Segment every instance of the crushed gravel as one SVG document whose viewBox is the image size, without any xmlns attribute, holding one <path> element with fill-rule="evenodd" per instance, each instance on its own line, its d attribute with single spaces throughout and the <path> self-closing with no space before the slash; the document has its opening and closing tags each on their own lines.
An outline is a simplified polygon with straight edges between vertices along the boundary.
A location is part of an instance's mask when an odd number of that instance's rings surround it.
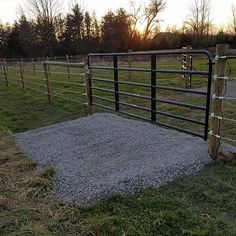
<svg viewBox="0 0 236 236">
<path fill-rule="evenodd" d="M 158 187 L 180 176 L 195 173 L 203 167 L 210 159 L 207 150 L 206 142 L 202 139 L 171 130 L 165 129 L 155 125 L 143 122 L 122 118 L 114 114 L 98 113 L 91 116 L 85 117 L 51 126 L 29 131 L 15 135 L 15 139 L 25 153 L 37 161 L 40 168 L 50 165 L 57 169 L 55 180 L 55 192 L 62 198 L 69 201 L 76 201 L 82 205 L 89 205 L 108 197 L 119 194 L 131 193 L 139 189 L 150 187 Z"/>
</svg>

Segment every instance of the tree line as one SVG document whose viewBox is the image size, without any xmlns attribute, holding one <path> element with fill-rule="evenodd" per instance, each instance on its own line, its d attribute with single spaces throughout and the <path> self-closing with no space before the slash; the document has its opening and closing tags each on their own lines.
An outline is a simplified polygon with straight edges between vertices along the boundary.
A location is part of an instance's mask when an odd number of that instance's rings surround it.
<svg viewBox="0 0 236 236">
<path fill-rule="evenodd" d="M 137 3 L 137 1 L 130 1 L 130 9 L 128 10 L 121 8 L 115 12 L 109 11 L 99 20 L 95 13 L 82 8 L 79 4 L 74 4 L 66 15 L 61 14 L 62 9 L 60 0 L 28 0 L 26 5 L 20 9 L 27 9 L 21 11 L 21 16 L 13 25 L 7 24 L 0 24 L 0 57 L 38 57 L 86 54 L 90 52 L 112 52 L 134 50 L 146 50 L 163 49 L 180 48 L 187 45 L 191 45 L 195 48 L 208 48 L 213 46 L 218 43 L 227 43 L 236 46 L 236 7 L 232 5 L 231 20 L 231 24 L 226 28 L 219 29 L 212 23 L 211 14 L 211 0 L 193 0 L 186 18 L 181 27 L 168 27 L 165 32 L 160 32 L 160 26 L 161 22 L 160 13 L 166 10 L 166 0 L 149 0 L 148 4 Z"/>
</svg>

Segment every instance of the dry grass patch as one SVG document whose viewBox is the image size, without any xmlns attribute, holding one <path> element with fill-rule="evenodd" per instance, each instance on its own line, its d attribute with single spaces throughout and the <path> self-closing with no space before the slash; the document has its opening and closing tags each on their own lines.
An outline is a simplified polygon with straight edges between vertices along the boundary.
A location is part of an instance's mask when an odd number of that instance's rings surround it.
<svg viewBox="0 0 236 236">
<path fill-rule="evenodd" d="M 79 226 L 74 219 L 73 226 L 70 222 L 72 221 L 74 208 L 71 205 L 63 203 L 54 196 L 52 191 L 53 187 L 53 176 L 55 172 L 54 168 L 49 167 L 41 171 L 37 171 L 35 167 L 36 163 L 30 159 L 24 156 L 20 150 L 14 142 L 8 138 L 0 138 L 0 210 L 0 235 L 33 235 L 37 236 L 60 235 L 69 235 L 73 232 L 80 233 Z"/>
</svg>

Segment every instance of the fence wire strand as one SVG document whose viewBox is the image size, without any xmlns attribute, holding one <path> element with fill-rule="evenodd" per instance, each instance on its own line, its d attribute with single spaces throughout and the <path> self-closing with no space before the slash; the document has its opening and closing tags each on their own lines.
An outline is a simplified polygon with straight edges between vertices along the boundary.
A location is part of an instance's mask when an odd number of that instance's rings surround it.
<svg viewBox="0 0 236 236">
<path fill-rule="evenodd" d="M 229 78 L 228 80 L 226 79 L 224 80 L 225 86 L 225 88 L 224 93 L 222 97 L 216 97 L 215 95 L 215 99 L 220 99 L 220 102 L 222 103 L 225 101 L 223 100 L 233 101 L 231 102 L 236 101 L 236 97 L 227 97 L 226 94 L 228 87 L 228 81 L 233 80 L 231 76 L 232 74 L 232 70 L 231 65 L 229 61 L 226 56 L 226 60 L 228 68 L 227 77 Z M 234 122 L 236 122 L 236 119 L 230 118 L 224 116 L 224 113 L 222 109 L 222 104 L 221 104 L 220 109 L 220 113 L 222 113 L 218 115 L 212 114 L 212 118 L 218 119 L 219 121 L 219 128 L 218 133 L 220 134 L 222 129 L 222 125 L 223 121 Z M 231 142 L 236 143 L 236 140 L 231 138 L 225 137 L 218 135 L 213 134 L 211 130 L 210 134 L 221 140 L 227 141 Z M 218 153 L 220 146 L 219 147 L 217 153 Z M 214 99 L 214 94 L 213 97 Z M 236 57 L 235 58 L 236 60 Z"/>
</svg>

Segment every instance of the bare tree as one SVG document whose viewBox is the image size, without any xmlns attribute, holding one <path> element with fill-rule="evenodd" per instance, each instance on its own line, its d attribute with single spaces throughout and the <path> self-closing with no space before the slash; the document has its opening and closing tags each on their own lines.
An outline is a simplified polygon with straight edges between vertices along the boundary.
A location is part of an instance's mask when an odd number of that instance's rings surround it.
<svg viewBox="0 0 236 236">
<path fill-rule="evenodd" d="M 211 17 L 211 0 L 193 0 L 193 1 L 189 8 L 189 12 L 188 19 L 185 23 L 190 29 L 194 35 L 199 36 L 205 35 L 203 34 L 209 35 L 210 31 L 211 23 L 210 15 Z"/>
<path fill-rule="evenodd" d="M 55 18 L 55 16 L 59 14 L 62 7 L 62 3 L 61 0 L 27 0 L 26 6 L 29 14 L 30 14 L 31 17 L 36 18 L 40 21 L 49 24 L 53 24 L 53 22 Z"/>
<path fill-rule="evenodd" d="M 159 27 L 160 20 L 158 16 L 165 8 L 166 4 L 166 1 L 162 0 L 151 0 L 147 7 L 146 5 L 145 8 L 145 12 L 144 21 L 146 25 L 145 26 L 144 35 L 144 39 L 145 39 L 149 38 L 152 34 L 152 32 L 156 32 L 156 30 L 160 28 Z"/>
<path fill-rule="evenodd" d="M 230 28 L 231 28 L 231 32 L 236 36 L 236 5 L 232 4 L 231 8 L 232 16 L 232 20 Z"/>
<path fill-rule="evenodd" d="M 137 26 L 143 14 L 142 13 L 142 5 L 141 3 L 137 3 L 137 1 L 133 0 L 131 0 L 130 3 L 130 14 L 132 26 L 132 30 L 134 33 L 137 29 Z"/>
<path fill-rule="evenodd" d="M 149 38 L 154 35 L 159 27 L 160 20 L 159 18 L 159 14 L 165 9 L 166 5 L 166 1 L 164 0 L 150 0 L 148 4 L 147 5 L 143 5 L 140 3 L 137 4 L 137 2 L 132 0 L 130 3 L 131 9 L 131 14 L 132 22 L 134 30 L 136 29 L 138 24 L 140 24 L 144 26 L 143 36 L 145 40 Z"/>
<path fill-rule="evenodd" d="M 54 54 L 53 50 L 54 50 L 56 43 L 56 25 L 57 21 L 56 17 L 57 17 L 61 9 L 62 4 L 61 0 L 27 0 L 26 2 L 26 6 L 27 12 L 30 16 L 31 18 L 36 19 L 35 29 L 37 32 L 38 38 L 33 40 L 37 40 L 38 45 L 40 45 L 42 53 L 45 55 L 50 55 Z"/>
</svg>

